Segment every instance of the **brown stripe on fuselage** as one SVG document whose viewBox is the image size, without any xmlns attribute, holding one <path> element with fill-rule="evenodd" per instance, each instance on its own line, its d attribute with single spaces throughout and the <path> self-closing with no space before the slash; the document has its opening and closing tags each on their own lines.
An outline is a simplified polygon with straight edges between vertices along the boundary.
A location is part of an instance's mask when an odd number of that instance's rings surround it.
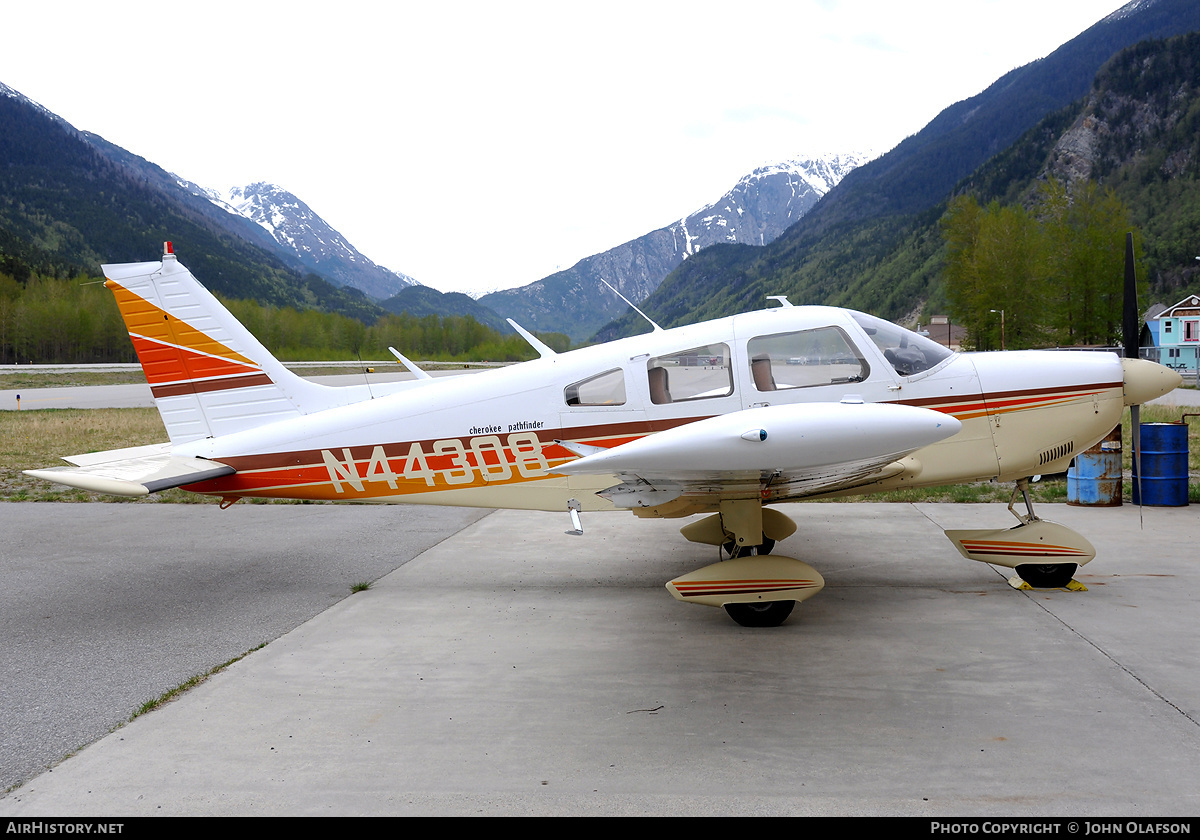
<svg viewBox="0 0 1200 840">
<path fill-rule="evenodd" d="M 972 410 L 980 401 L 984 405 L 1024 398 L 1032 398 L 1057 394 L 1080 396 L 1124 387 L 1122 382 L 1113 383 L 1097 383 L 983 393 L 969 393 L 958 396 L 949 395 L 934 397 L 894 401 L 900 404 L 937 410 L 947 413 Z"/>
<path fill-rule="evenodd" d="M 322 449 L 336 449 L 336 454 L 341 455 L 343 449 L 348 449 L 355 460 L 366 461 L 370 459 L 376 446 L 382 445 L 387 458 L 407 457 L 412 444 L 420 444 L 428 456 L 434 443 L 440 440 L 468 441 L 480 435 L 462 435 L 457 437 L 449 436 L 419 440 L 404 440 L 378 444 L 368 444 L 344 447 L 335 444 L 319 449 L 298 450 L 275 453 L 224 457 L 217 455 L 210 456 L 242 472 L 283 467 L 324 464 Z M 581 427 L 522 430 L 511 434 L 534 434 L 542 444 L 552 444 L 554 440 L 561 439 L 584 443 L 624 437 L 632 439 L 708 418 L 704 416 L 664 420 L 645 420 L 608 424 L 595 424 Z M 559 458 L 575 458 L 575 454 L 562 448 Z M 508 433 L 502 433 L 495 437 L 506 438 Z"/>
</svg>

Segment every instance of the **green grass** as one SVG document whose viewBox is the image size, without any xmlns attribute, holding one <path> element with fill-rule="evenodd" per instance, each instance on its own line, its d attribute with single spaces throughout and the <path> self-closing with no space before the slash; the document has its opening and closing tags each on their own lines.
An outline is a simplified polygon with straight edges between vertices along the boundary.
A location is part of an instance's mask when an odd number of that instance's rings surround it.
<svg viewBox="0 0 1200 840">
<path fill-rule="evenodd" d="M 34 479 L 22 474 L 22 470 L 60 466 L 62 456 L 133 446 L 165 442 L 168 436 L 155 408 L 132 408 L 128 409 L 46 409 L 15 411 L 0 411 L 0 501 L 93 501 L 99 498 L 116 501 L 118 497 L 100 496 Z M 181 501 L 190 494 L 178 490 L 156 495 L 156 501 Z"/>
<path fill-rule="evenodd" d="M 134 712 L 129 719 L 130 722 L 140 716 L 160 707 L 180 695 L 252 653 L 265 647 L 267 643 L 263 642 L 250 650 L 210 669 L 206 672 L 197 675 L 164 693 L 158 697 L 147 701 Z"/>
<path fill-rule="evenodd" d="M 0 502 L 89 502 L 100 501 L 131 504 L 163 503 L 192 504 L 216 503 L 216 499 L 175 488 L 143 497 L 125 497 L 92 493 L 32 478 L 23 474 L 22 470 L 62 466 L 64 456 L 166 442 L 168 438 L 157 408 L 125 408 L 121 409 L 44 409 L 17 411 L 0 411 Z M 325 504 L 284 499 L 250 499 L 245 502 L 260 504 Z"/>
</svg>

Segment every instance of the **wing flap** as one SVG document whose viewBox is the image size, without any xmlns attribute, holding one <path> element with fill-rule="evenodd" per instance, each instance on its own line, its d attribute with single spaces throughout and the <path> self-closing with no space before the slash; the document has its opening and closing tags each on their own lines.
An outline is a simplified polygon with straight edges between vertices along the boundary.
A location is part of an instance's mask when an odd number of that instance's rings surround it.
<svg viewBox="0 0 1200 840">
<path fill-rule="evenodd" d="M 169 444 L 162 444 L 78 455 L 63 458 L 74 466 L 24 471 L 29 476 L 89 491 L 132 497 L 144 496 L 154 492 L 233 474 L 237 470 L 224 464 L 201 458 L 172 455 Z"/>
</svg>

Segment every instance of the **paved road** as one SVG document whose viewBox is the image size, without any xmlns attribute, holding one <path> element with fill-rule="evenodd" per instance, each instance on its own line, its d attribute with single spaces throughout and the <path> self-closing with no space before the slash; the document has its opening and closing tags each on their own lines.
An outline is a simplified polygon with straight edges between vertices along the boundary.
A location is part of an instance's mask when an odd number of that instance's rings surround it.
<svg viewBox="0 0 1200 840">
<path fill-rule="evenodd" d="M 0 685 L 0 791 L 36 774 L 71 751 L 104 735 L 147 701 L 256 646 L 275 639 L 350 595 L 351 585 L 380 578 L 485 513 L 478 510 L 408 506 L 236 505 L 223 512 L 214 504 L 0 504 Z"/>
<path fill-rule="evenodd" d="M 1079 576 L 1090 592 L 1017 592 L 996 569 L 962 559 L 940 529 L 1003 526 L 1012 520 L 1002 505 L 811 504 L 787 507 L 801 531 L 776 549 L 811 561 L 828 582 L 779 629 L 738 628 L 720 610 L 674 602 L 662 582 L 716 558 L 711 550 L 682 541 L 672 521 L 637 521 L 625 514 L 584 515 L 585 537 L 565 537 L 566 515 L 504 511 L 477 521 L 389 574 L 369 591 L 342 600 L 177 700 L 116 731 L 0 800 L 0 813 L 13 816 L 247 814 L 814 814 L 1190 816 L 1200 813 L 1200 569 L 1196 561 L 1197 508 L 1149 508 L 1141 531 L 1136 508 L 1094 509 L 1042 505 L 1038 512 L 1086 533 L 1101 553 Z M 108 659 L 139 658 L 167 634 L 201 634 L 217 613 L 254 625 L 300 571 L 271 572 L 271 558 L 296 552 L 318 565 L 403 545 L 403 530 L 384 526 L 391 510 L 323 507 L 318 528 L 299 527 L 304 509 L 246 508 L 246 522 L 208 508 L 101 505 L 79 514 L 106 559 L 100 567 L 49 507 L 22 505 L 38 512 L 36 562 L 50 565 L 59 584 L 26 610 L 41 680 L 62 686 L 47 705 L 65 705 L 100 679 Z M 193 602 L 235 573 L 211 570 L 194 548 L 212 537 L 242 565 L 228 587 L 245 592 L 250 606 L 214 609 Z M 116 562 L 119 534 L 139 534 L 134 552 L 150 561 L 144 574 Z M 97 617 L 81 630 L 60 634 L 50 629 L 70 609 Z M 85 663 L 89 655 L 100 662 L 70 682 L 60 661 Z M 150 618 L 137 602 L 167 601 L 162 619 Z M 258 630 L 226 645 L 234 652 L 270 633 Z M 363 570 L 339 575 L 328 600 Z"/>
<path fill-rule="evenodd" d="M 1192 407 L 1200 406 L 1200 390 L 1179 388 L 1160 398 L 1149 401 L 1149 405 L 1184 406 Z"/>
</svg>

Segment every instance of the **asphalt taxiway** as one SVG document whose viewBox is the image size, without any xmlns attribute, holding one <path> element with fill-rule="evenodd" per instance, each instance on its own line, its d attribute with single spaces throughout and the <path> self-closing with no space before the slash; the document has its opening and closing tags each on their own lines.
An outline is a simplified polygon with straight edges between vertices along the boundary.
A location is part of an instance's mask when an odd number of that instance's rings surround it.
<svg viewBox="0 0 1200 840">
<path fill-rule="evenodd" d="M 1195 547 L 1200 528 L 1198 508 L 1146 508 L 1107 509 L 1038 505 L 1038 513 L 1087 534 L 1099 554 L 1077 577 L 1090 591 L 1014 591 L 1005 571 L 962 559 L 941 529 L 1002 527 L 1013 521 L 1002 505 L 880 504 L 787 505 L 801 530 L 775 550 L 813 563 L 828 583 L 779 629 L 742 629 L 717 609 L 674 602 L 662 584 L 715 558 L 715 551 L 682 540 L 678 521 L 639 521 L 626 514 L 584 515 L 585 536 L 567 537 L 568 515 L 507 511 L 484 516 L 425 548 L 363 592 L 348 595 L 161 708 L 117 729 L 0 798 L 0 813 L 12 816 L 250 814 L 812 814 L 1193 816 L 1200 812 L 1200 566 Z M 139 534 L 138 550 L 158 563 L 152 581 L 127 580 L 150 601 L 209 561 L 202 535 L 217 533 L 233 559 L 225 574 L 263 562 L 296 532 L 304 506 L 209 508 L 154 505 L 22 505 L 0 506 L 0 516 L 27 518 L 42 537 L 22 562 L 50 564 L 53 582 L 27 598 L 48 603 L 94 575 L 89 564 L 128 553 L 118 535 Z M 396 508 L 323 507 L 318 530 L 301 534 L 310 562 L 386 551 L 407 537 L 391 526 Z M 52 622 L 14 644 L 44 644 L 38 677 L 52 686 L 83 639 L 55 634 Z M 142 616 L 113 614 L 90 643 L 98 656 L 143 634 Z M 105 538 L 83 553 L 70 521 L 81 518 Z M 253 577 L 254 592 L 291 587 L 291 571 Z M 180 624 L 200 630 L 207 617 L 183 611 Z M 267 607 L 252 598 L 244 621 Z"/>
</svg>

